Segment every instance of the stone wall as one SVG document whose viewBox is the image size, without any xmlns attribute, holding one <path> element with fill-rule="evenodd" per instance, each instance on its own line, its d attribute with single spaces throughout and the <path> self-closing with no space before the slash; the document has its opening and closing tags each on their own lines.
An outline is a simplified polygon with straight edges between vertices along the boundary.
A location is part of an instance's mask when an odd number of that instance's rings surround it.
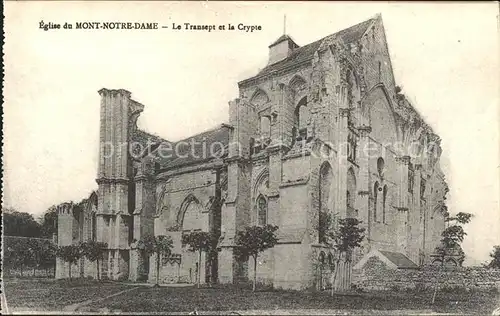
<svg viewBox="0 0 500 316">
<path fill-rule="evenodd" d="M 384 290 L 429 289 L 433 288 L 437 285 L 439 289 L 454 289 L 473 290 L 477 289 L 488 290 L 495 288 L 500 290 L 500 270 L 487 269 L 478 267 L 454 267 L 424 266 L 418 269 L 390 269 L 381 261 L 377 258 L 373 257 L 368 260 L 363 269 L 353 270 L 352 280 L 352 284 L 359 288 L 369 291 L 372 290 Z"/>
</svg>

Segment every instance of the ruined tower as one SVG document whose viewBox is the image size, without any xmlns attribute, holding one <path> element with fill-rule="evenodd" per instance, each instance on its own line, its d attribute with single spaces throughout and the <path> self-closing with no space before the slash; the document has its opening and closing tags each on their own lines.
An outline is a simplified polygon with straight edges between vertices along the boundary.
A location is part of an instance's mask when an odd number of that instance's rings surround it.
<svg viewBox="0 0 500 316">
<path fill-rule="evenodd" d="M 97 240 L 108 244 L 108 249 L 103 265 L 103 274 L 112 279 L 128 278 L 129 256 L 129 234 L 133 223 L 128 204 L 129 198 L 130 171 L 129 142 L 130 128 L 144 108 L 144 106 L 130 98 L 131 92 L 122 89 L 116 90 L 101 89 L 99 93 L 101 97 L 100 130 L 100 140 L 98 174 L 96 180 L 99 186 L 98 191 L 97 230 Z"/>
</svg>

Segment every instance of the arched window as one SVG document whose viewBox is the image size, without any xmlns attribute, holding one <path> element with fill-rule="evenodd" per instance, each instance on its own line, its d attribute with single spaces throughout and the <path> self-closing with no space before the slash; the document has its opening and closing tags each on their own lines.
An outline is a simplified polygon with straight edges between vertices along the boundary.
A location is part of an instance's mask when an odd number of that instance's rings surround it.
<svg viewBox="0 0 500 316">
<path fill-rule="evenodd" d="M 91 220 L 92 234 L 92 238 L 90 238 L 94 241 L 96 241 L 97 229 L 97 219 L 96 214 L 97 213 L 93 212 L 91 214 Z"/>
<path fill-rule="evenodd" d="M 295 110 L 294 116 L 294 127 L 296 131 L 297 138 L 304 139 L 306 138 L 307 134 L 307 125 L 309 118 L 309 111 L 307 107 L 307 99 L 305 96 L 298 104 Z"/>
<path fill-rule="evenodd" d="M 327 215 L 330 211 L 332 203 L 330 194 L 333 175 L 332 169 L 329 163 L 325 162 L 320 168 L 319 177 L 319 203 L 318 226 L 318 237 L 321 244 L 325 239 L 325 234 L 328 227 L 324 227 L 327 225 Z"/>
<path fill-rule="evenodd" d="M 184 213 L 182 219 L 182 230 L 184 231 L 199 230 L 203 229 L 203 224 L 201 219 L 202 213 L 201 207 L 197 199 L 193 197 L 188 197 L 185 203 L 189 203 L 185 207 Z"/>
<path fill-rule="evenodd" d="M 354 79 L 351 71 L 348 71 L 346 75 L 347 83 L 347 91 L 348 107 L 351 108 L 353 107 L 353 93 Z"/>
<path fill-rule="evenodd" d="M 325 262 L 325 257 L 326 257 L 324 252 L 322 250 L 319 255 L 318 261 L 322 264 L 326 263 Z"/>
<path fill-rule="evenodd" d="M 420 199 L 425 199 L 426 182 L 426 180 L 422 178 L 421 177 L 420 188 Z"/>
<path fill-rule="evenodd" d="M 354 209 L 355 205 L 356 189 L 356 179 L 355 174 L 352 168 L 349 168 L 347 176 L 347 188 L 346 201 L 347 213 L 347 217 L 354 218 L 356 217 L 356 210 Z"/>
<path fill-rule="evenodd" d="M 347 157 L 349 161 L 354 162 L 356 161 L 357 141 L 357 138 L 355 134 L 351 132 L 350 131 L 348 135 L 347 152 Z"/>
<path fill-rule="evenodd" d="M 373 211 L 374 217 L 374 221 L 377 221 L 377 202 L 378 194 L 379 184 L 377 181 L 374 186 L 374 213 Z"/>
<path fill-rule="evenodd" d="M 386 223 L 386 207 L 387 189 L 387 185 L 384 185 L 383 192 L 383 199 L 382 222 L 385 223 Z"/>
<path fill-rule="evenodd" d="M 385 164 L 384 159 L 380 157 L 380 158 L 377 159 L 377 171 L 380 177 L 382 178 L 383 176 Z"/>
<path fill-rule="evenodd" d="M 328 263 L 331 267 L 332 265 L 333 267 L 334 261 L 332 253 L 329 253 L 328 256 Z"/>
<path fill-rule="evenodd" d="M 408 192 L 412 194 L 413 194 L 414 180 L 414 172 L 411 165 L 410 165 L 408 169 Z"/>
<path fill-rule="evenodd" d="M 265 199 L 261 194 L 257 200 L 258 224 L 258 225 L 263 226 L 267 224 L 267 215 L 268 207 L 266 199 Z"/>
</svg>

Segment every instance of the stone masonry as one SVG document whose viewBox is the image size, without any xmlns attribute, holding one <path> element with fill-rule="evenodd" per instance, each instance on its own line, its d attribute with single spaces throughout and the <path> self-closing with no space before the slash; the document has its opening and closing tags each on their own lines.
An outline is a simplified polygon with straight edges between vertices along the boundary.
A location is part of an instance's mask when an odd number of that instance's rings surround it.
<svg viewBox="0 0 500 316">
<path fill-rule="evenodd" d="M 336 218 L 353 217 L 360 219 L 367 234 L 361 249 L 355 253 L 353 265 L 373 250 L 389 251 L 419 266 L 430 263 L 444 226 L 443 206 L 448 188 L 439 164 L 441 152 L 440 139 L 405 97 L 395 82 L 381 15 L 377 16 L 304 46 L 297 45 L 289 35 L 283 35 L 269 46 L 269 63 L 254 76 L 238 83 L 240 96 L 229 103 L 229 123 L 177 142 L 172 142 L 137 129 L 137 120 L 146 107 L 131 98 L 131 93 L 125 90 L 101 89 L 100 151 L 97 178 L 98 188 L 79 212 L 70 204 L 59 212 L 59 244 L 64 245 L 92 239 L 108 243 L 108 249 L 100 267 L 102 275 L 110 279 L 156 280 L 155 257 L 147 258 L 138 247 L 138 241 L 148 234 L 172 236 L 175 260 L 162 260 L 160 274 L 162 282 L 196 282 L 199 269 L 202 282 L 238 283 L 252 278 L 252 261 L 242 263 L 233 255 L 234 237 L 245 226 L 271 224 L 279 226 L 277 246 L 263 253 L 258 262 L 258 281 L 286 289 L 326 288 L 333 268 L 332 263 L 337 254 L 323 243 L 318 231 L 320 212 L 329 213 Z M 201 261 L 181 245 L 181 235 L 192 230 L 210 231 L 220 235 L 219 252 L 203 255 Z M 95 266 L 83 260 L 80 264 L 83 275 L 95 276 Z M 67 272 L 59 261 L 57 278 L 67 277 Z M 178 150 L 165 156 L 166 144 Z"/>
</svg>

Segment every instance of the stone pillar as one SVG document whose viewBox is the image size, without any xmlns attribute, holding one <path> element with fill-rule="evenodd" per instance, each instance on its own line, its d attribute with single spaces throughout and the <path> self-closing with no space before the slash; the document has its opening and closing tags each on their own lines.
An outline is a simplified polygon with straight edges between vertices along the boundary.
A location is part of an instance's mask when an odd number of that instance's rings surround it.
<svg viewBox="0 0 500 316">
<path fill-rule="evenodd" d="M 295 106 L 293 96 L 289 87 L 283 84 L 275 85 L 273 93 L 273 97 L 271 109 L 271 143 L 269 146 L 285 145 L 290 147 L 293 142 L 293 132 L 295 116 L 294 116 Z"/>
<path fill-rule="evenodd" d="M 143 105 L 131 99 L 131 94 L 128 90 L 101 89 L 99 93 L 101 97 L 100 128 L 100 139 L 98 171 L 96 180 L 99 186 L 98 193 L 97 226 L 97 240 L 107 242 L 109 250 L 108 265 L 108 277 L 117 278 L 120 272 L 120 266 L 124 266 L 120 259 L 120 249 L 124 250 L 128 248 L 128 233 L 126 227 L 129 221 L 123 221 L 120 214 L 128 214 L 128 200 L 129 172 L 128 167 L 129 163 L 128 150 L 129 135 L 136 126 L 135 123 L 139 115 L 144 109 Z M 109 216 L 109 225 L 104 225 L 104 216 Z M 128 269 L 124 269 L 126 275 Z"/>
<path fill-rule="evenodd" d="M 251 209 L 250 200 L 250 194 L 251 168 L 248 162 L 248 158 L 250 154 L 250 139 L 256 130 L 252 123 L 257 121 L 255 110 L 252 105 L 241 99 L 237 99 L 229 103 L 230 122 L 232 129 L 230 133 L 229 156 L 226 160 L 228 167 L 228 182 L 227 197 L 225 201 L 225 208 L 221 215 L 222 236 L 220 259 L 218 262 L 219 268 L 219 279 L 221 283 L 233 283 L 243 276 L 239 273 L 243 271 L 242 267 L 245 263 L 237 261 L 233 256 L 234 238 L 237 232 L 250 223 L 250 213 Z"/>
<path fill-rule="evenodd" d="M 284 147 L 280 146 L 267 147 L 269 154 L 269 185 L 268 208 L 268 224 L 280 226 L 280 206 L 279 193 L 280 187 L 282 180 L 282 162 L 283 148 Z M 275 257 L 275 253 L 274 249 L 270 249 L 268 259 L 273 272 L 275 271 L 277 263 L 279 265 L 280 263 L 276 262 Z M 277 279 L 273 275 L 273 281 Z"/>
<path fill-rule="evenodd" d="M 367 126 L 361 126 L 358 128 L 359 134 L 358 159 L 359 165 L 359 172 L 357 181 L 358 195 L 356 208 L 358 209 L 358 217 L 362 222 L 361 226 L 366 229 L 364 243 L 368 243 L 370 239 L 371 227 L 371 218 L 369 210 L 370 184 L 369 164 L 370 144 L 369 134 L 371 131 L 371 127 Z"/>
<path fill-rule="evenodd" d="M 139 249 L 137 249 L 137 243 L 132 243 L 130 251 L 130 256 L 129 263 L 130 261 L 129 268 L 129 280 L 134 282 L 138 281 L 139 277 Z"/>
<path fill-rule="evenodd" d="M 408 195 L 407 191 L 408 187 L 408 166 L 410 162 L 410 156 L 402 156 L 400 157 L 396 157 L 396 161 L 399 166 L 398 201 L 398 207 L 397 205 L 398 214 L 397 243 L 397 247 L 400 252 L 405 253 L 407 248 L 408 242 L 408 219 Z"/>
<path fill-rule="evenodd" d="M 338 160 L 338 169 L 337 176 L 338 182 L 337 189 L 337 197 L 336 201 L 338 201 L 337 207 L 340 218 L 345 218 L 347 214 L 347 203 L 346 199 L 347 185 L 347 168 L 348 164 L 347 157 L 347 149 L 348 124 L 349 108 L 339 108 L 339 112 L 338 149 L 338 154 L 337 152 Z"/>
<path fill-rule="evenodd" d="M 69 203 L 65 203 L 57 206 L 58 221 L 57 246 L 67 246 L 72 245 L 73 241 L 73 205 Z M 70 276 L 69 275 L 68 264 L 60 258 L 56 258 L 56 271 L 55 275 L 56 279 L 66 278 Z"/>
<path fill-rule="evenodd" d="M 419 248 L 419 264 L 426 262 L 426 219 L 426 212 L 422 203 L 420 196 L 422 169 L 422 164 L 415 164 L 414 167 L 413 199 L 415 203 L 414 205 L 415 211 L 419 212 Z"/>
<path fill-rule="evenodd" d="M 410 162 L 410 156 L 399 156 L 401 157 L 396 157 L 396 161 L 398 164 L 399 183 L 398 184 L 398 207 L 403 208 L 408 208 L 408 196 L 407 192 L 408 188 L 408 166 Z"/>
<path fill-rule="evenodd" d="M 237 262 L 233 255 L 234 240 L 237 232 L 250 224 L 250 182 L 249 172 L 243 161 L 239 157 L 229 161 L 228 168 L 228 195 L 226 199 L 225 208 L 221 219 L 224 239 L 221 246 L 221 250 L 219 263 L 219 278 L 221 283 L 235 283 L 239 278 L 246 277 L 238 273 L 243 270 L 241 266 L 244 262 Z"/>
<path fill-rule="evenodd" d="M 136 191 L 135 192 L 135 203 L 132 222 L 134 223 L 129 229 L 133 230 L 134 245 L 146 235 L 155 235 L 155 209 L 156 203 L 153 201 L 148 201 L 148 193 L 151 189 L 150 176 L 152 163 L 145 161 L 138 165 L 137 166 L 137 173 L 134 179 Z M 136 280 L 141 279 L 145 276 L 142 275 L 144 271 L 149 271 L 149 267 L 144 267 L 147 261 L 144 261 L 139 250 L 134 248 L 136 246 L 131 246 L 129 271 L 129 280 Z"/>
</svg>

